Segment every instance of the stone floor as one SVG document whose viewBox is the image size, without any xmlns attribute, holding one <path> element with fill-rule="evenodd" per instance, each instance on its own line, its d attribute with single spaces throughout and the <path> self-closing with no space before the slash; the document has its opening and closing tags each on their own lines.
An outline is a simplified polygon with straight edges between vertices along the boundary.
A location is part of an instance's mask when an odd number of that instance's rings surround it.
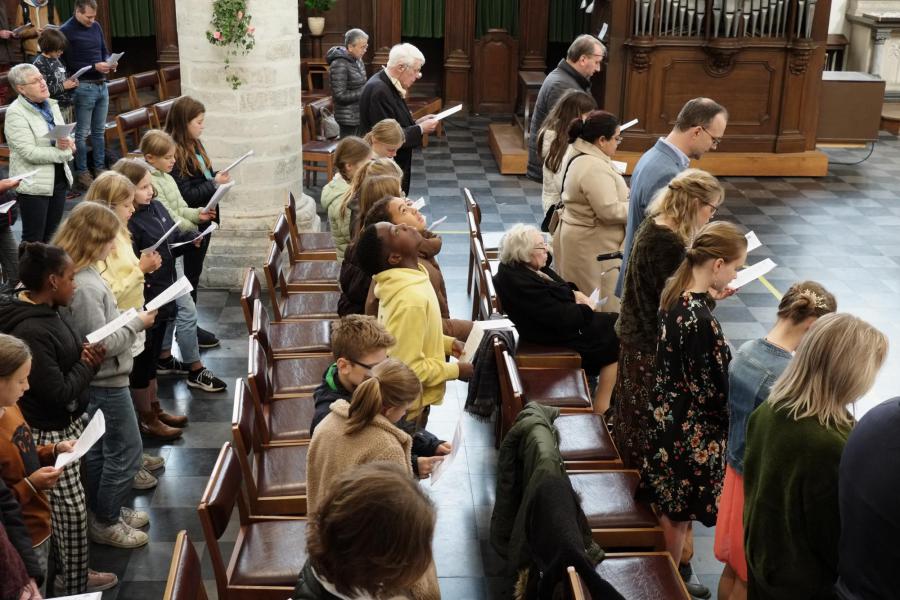
<svg viewBox="0 0 900 600">
<path fill-rule="evenodd" d="M 836 164 L 854 162 L 865 155 L 864 151 L 830 151 L 834 162 L 826 178 L 726 178 L 727 199 L 717 218 L 731 220 L 755 231 L 764 245 L 749 256 L 748 263 L 771 257 L 780 265 L 768 277 L 769 287 L 757 281 L 717 307 L 717 314 L 732 345 L 763 335 L 774 320 L 776 293 L 800 278 L 817 279 L 837 295 L 840 310 L 855 313 L 880 327 L 895 344 L 900 342 L 900 327 L 893 311 L 900 309 L 900 171 L 900 143 L 892 136 L 884 136 L 868 161 L 853 166 Z M 187 389 L 183 381 L 161 378 L 160 395 L 165 406 L 192 417 L 182 441 L 148 449 L 168 458 L 157 489 L 133 495 L 134 505 L 151 513 L 150 545 L 132 552 L 92 545 L 92 566 L 117 572 L 123 583 L 103 595 L 104 599 L 159 599 L 164 588 L 173 542 L 179 529 L 188 529 L 203 558 L 203 571 L 211 597 L 216 597 L 212 571 L 195 510 L 219 448 L 229 437 L 233 383 L 226 394 L 207 394 Z M 440 228 L 445 240 L 440 258 L 454 314 L 467 315 L 471 306 L 464 287 L 468 248 L 460 189 L 469 186 L 482 208 L 484 229 L 499 231 L 516 222 L 540 222 L 540 186 L 523 178 L 500 176 L 487 144 L 487 119 L 471 118 L 466 125 L 449 123 L 446 138 L 437 140 L 414 158 L 412 199 L 424 195 L 428 220 L 449 217 Z M 482 600 L 508 597 L 501 564 L 487 542 L 493 500 L 496 458 L 490 425 L 475 420 L 462 412 L 466 388 L 457 383 L 448 387 L 446 401 L 431 414 L 430 430 L 450 440 L 457 420 L 463 419 L 464 448 L 446 478 L 430 489 L 439 507 L 435 554 L 444 597 L 453 600 Z M 218 333 L 222 346 L 202 355 L 208 366 L 229 382 L 246 373 L 246 334 L 236 293 L 203 289 L 199 304 L 202 325 Z M 892 352 L 874 390 L 856 404 L 857 414 L 898 393 L 900 386 L 900 354 Z M 715 589 L 722 566 L 712 556 L 713 529 L 697 528 L 695 570 L 700 580 Z M 221 541 L 224 556 L 228 556 L 237 531 L 232 525 Z M 307 192 L 318 197 L 318 187 Z"/>
</svg>

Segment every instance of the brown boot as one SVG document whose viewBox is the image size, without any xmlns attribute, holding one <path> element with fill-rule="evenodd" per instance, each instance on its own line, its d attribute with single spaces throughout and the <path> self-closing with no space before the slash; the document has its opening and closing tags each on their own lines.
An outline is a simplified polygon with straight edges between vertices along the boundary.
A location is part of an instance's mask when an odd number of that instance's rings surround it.
<svg viewBox="0 0 900 600">
<path fill-rule="evenodd" d="M 165 412 L 161 407 L 159 401 L 153 401 L 151 404 L 153 410 L 161 422 L 171 427 L 180 428 L 185 428 L 188 422 L 188 417 L 185 415 L 173 415 Z"/>
<path fill-rule="evenodd" d="M 160 420 L 155 412 L 151 411 L 141 411 L 140 415 L 139 426 L 140 432 L 147 437 L 163 441 L 170 441 L 179 438 L 182 434 L 182 430 L 168 426 Z"/>
</svg>

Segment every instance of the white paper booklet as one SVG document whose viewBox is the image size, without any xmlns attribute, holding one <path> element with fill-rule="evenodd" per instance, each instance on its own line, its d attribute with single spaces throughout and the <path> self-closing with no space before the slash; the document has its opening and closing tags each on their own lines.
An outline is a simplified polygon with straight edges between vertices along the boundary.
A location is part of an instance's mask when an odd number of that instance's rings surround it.
<svg viewBox="0 0 900 600">
<path fill-rule="evenodd" d="M 457 424 L 451 444 L 452 448 L 450 454 L 444 456 L 442 461 L 436 465 L 431 474 L 431 485 L 434 486 L 437 482 L 453 463 L 462 445 L 462 419 Z"/>
<path fill-rule="evenodd" d="M 600 298 L 600 289 L 596 287 L 589 297 L 589 299 L 592 303 L 594 310 L 603 306 L 608 302 L 609 296 Z"/>
<path fill-rule="evenodd" d="M 734 280 L 727 286 L 734 289 L 739 289 L 749 283 L 765 275 L 777 266 L 771 259 L 767 258 L 757 263 L 738 272 Z"/>
<path fill-rule="evenodd" d="M 93 68 L 93 65 L 88 65 L 81 68 L 68 78 L 70 80 L 77 80 L 85 73 Z"/>
<path fill-rule="evenodd" d="M 177 222 L 153 245 L 140 251 L 143 253 L 149 253 L 154 251 L 158 249 L 161 244 L 178 228 Z"/>
<path fill-rule="evenodd" d="M 236 183 L 232 181 L 228 183 L 223 184 L 218 187 L 208 203 L 202 211 L 208 212 L 216 208 L 217 205 L 220 201 Z"/>
<path fill-rule="evenodd" d="M 75 128 L 77 123 L 73 122 L 73 123 L 57 125 L 42 137 L 58 140 L 66 137 L 70 137 Z"/>
<path fill-rule="evenodd" d="M 611 163 L 614 169 L 621 175 L 625 175 L 627 170 L 627 162 L 612 160 Z"/>
<path fill-rule="evenodd" d="M 445 216 L 441 218 L 432 223 L 430 227 L 429 226 L 429 231 L 434 231 L 435 229 L 436 228 L 447 220 L 447 216 Z"/>
<path fill-rule="evenodd" d="M 512 329 L 517 340 L 518 336 L 514 324 L 508 319 L 494 319 L 483 321 L 474 321 L 472 330 L 466 341 L 463 352 L 459 358 L 460 362 L 472 362 L 475 354 L 484 336 L 487 331 L 503 329 Z"/>
<path fill-rule="evenodd" d="M 637 124 L 639 121 L 638 119 L 634 119 L 620 126 L 620 133 Z"/>
<path fill-rule="evenodd" d="M 229 172 L 236 167 L 242 162 L 246 159 L 254 155 L 255 154 L 254 150 L 250 150 L 225 168 L 221 171 Z"/>
<path fill-rule="evenodd" d="M 435 115 L 434 118 L 438 120 L 441 120 L 450 116 L 462 110 L 463 106 L 462 104 L 453 107 L 445 110 Z"/>
<path fill-rule="evenodd" d="M 12 200 L 7 202 L 6 203 L 0 204 L 0 214 L 6 214 L 16 202 L 16 200 Z"/>
<path fill-rule="evenodd" d="M 92 344 L 97 343 L 125 325 L 137 316 L 137 312 L 133 307 L 118 316 L 117 318 L 111 321 L 102 327 L 90 333 L 86 337 L 87 341 Z"/>
<path fill-rule="evenodd" d="M 749 231 L 745 236 L 747 240 L 747 252 L 753 251 L 757 248 L 761 247 L 762 245 L 755 233 L 753 231 Z"/>
<path fill-rule="evenodd" d="M 157 310 L 164 305 L 178 298 L 191 292 L 193 288 L 186 276 L 183 276 L 152 300 L 146 304 L 145 309 L 149 311 Z"/>
<path fill-rule="evenodd" d="M 34 170 L 18 175 L 8 178 L 12 181 L 16 181 L 25 180 L 30 178 L 37 173 L 38 173 L 38 169 L 34 169 Z"/>
<path fill-rule="evenodd" d="M 196 237 L 189 241 L 176 243 L 170 245 L 170 248 L 176 248 L 185 245 L 193 243 L 197 240 L 202 238 L 210 234 L 218 228 L 218 223 L 212 222 L 208 228 L 202 232 L 199 233 Z"/>
<path fill-rule="evenodd" d="M 92 419 L 76 442 L 73 451 L 59 454 L 56 459 L 55 468 L 62 468 L 84 456 L 87 452 L 102 436 L 105 432 L 105 418 L 102 410 L 98 409 Z"/>
<path fill-rule="evenodd" d="M 122 56 L 126 53 L 124 51 L 119 53 L 113 53 L 108 56 L 105 61 L 112 66 L 117 65 Z"/>
<path fill-rule="evenodd" d="M 417 210 L 417 211 L 421 211 L 424 206 L 425 206 L 425 202 L 424 198 L 420 197 L 415 201 L 411 203 L 411 206 Z"/>
<path fill-rule="evenodd" d="M 60 597 L 55 597 L 47 600 L 102 600 L 102 592 L 94 592 L 92 593 L 88 593 L 68 596 Z"/>
</svg>

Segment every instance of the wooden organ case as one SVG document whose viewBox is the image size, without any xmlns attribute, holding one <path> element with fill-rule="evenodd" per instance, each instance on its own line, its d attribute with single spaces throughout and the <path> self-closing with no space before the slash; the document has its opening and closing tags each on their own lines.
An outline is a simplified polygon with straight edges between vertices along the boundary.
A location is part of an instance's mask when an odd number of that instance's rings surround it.
<svg viewBox="0 0 900 600">
<path fill-rule="evenodd" d="M 603 106 L 624 121 L 639 118 L 639 124 L 629 130 L 620 149 L 625 154 L 642 152 L 670 131 L 683 102 L 698 96 L 709 96 L 725 106 L 730 114 L 726 135 L 717 152 L 709 153 L 699 165 L 721 175 L 825 175 L 828 160 L 815 150 L 821 81 L 825 57 L 830 0 L 618 0 L 611 3 L 611 36 Z M 794 164 L 797 172 L 788 172 Z"/>
</svg>

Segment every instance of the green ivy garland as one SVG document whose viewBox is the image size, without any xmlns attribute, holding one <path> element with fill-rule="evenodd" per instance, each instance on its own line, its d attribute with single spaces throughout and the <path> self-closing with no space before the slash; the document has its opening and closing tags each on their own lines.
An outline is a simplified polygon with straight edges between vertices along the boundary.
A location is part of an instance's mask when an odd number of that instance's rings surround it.
<svg viewBox="0 0 900 600">
<path fill-rule="evenodd" d="M 230 65 L 230 56 L 245 55 L 255 46 L 255 27 L 250 24 L 252 18 L 247 12 L 247 0 L 213 0 L 212 30 L 206 32 L 207 40 L 214 45 L 227 48 L 225 60 L 226 81 L 236 90 L 244 83 L 236 74 L 228 72 Z"/>
</svg>

